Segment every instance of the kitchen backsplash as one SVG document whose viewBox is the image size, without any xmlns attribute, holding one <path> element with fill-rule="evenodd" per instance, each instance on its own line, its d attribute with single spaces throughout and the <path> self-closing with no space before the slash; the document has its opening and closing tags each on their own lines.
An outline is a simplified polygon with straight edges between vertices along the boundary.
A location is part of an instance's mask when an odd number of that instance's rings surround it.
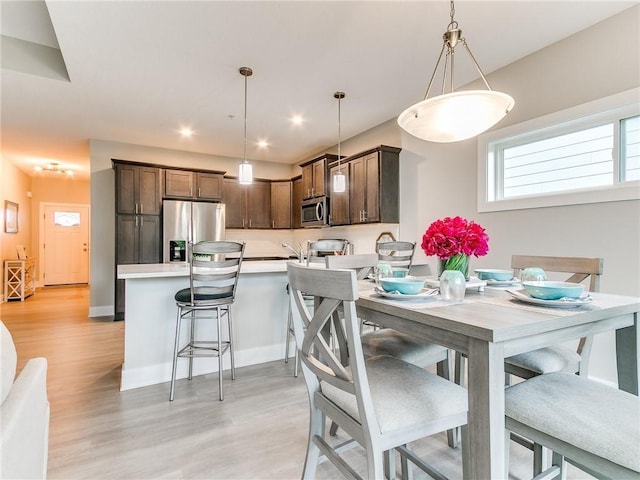
<svg viewBox="0 0 640 480">
<path fill-rule="evenodd" d="M 315 229 L 281 230 L 254 230 L 226 229 L 226 239 L 234 241 L 246 241 L 245 256 L 264 256 L 289 255 L 290 251 L 282 247 L 282 243 L 286 242 L 295 247 L 300 243 L 305 247 L 308 240 L 314 241 L 320 239 L 331 238 L 348 239 L 354 246 L 354 254 L 375 253 L 375 241 L 382 232 L 390 232 L 398 240 L 399 224 L 367 224 L 361 225 Z"/>
</svg>

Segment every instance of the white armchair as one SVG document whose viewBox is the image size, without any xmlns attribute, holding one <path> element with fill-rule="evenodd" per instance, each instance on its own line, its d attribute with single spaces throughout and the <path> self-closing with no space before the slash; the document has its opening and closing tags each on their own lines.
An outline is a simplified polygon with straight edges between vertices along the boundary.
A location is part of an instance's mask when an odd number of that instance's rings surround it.
<svg viewBox="0 0 640 480">
<path fill-rule="evenodd" d="M 15 379 L 17 359 L 17 355 L 11 334 L 0 320 L 0 372 L 1 376 L 0 393 L 0 462 L 0 479 L 46 479 L 48 454 L 48 438 L 50 411 L 46 388 L 47 362 L 46 358 L 35 358 L 28 361 L 19 376 Z"/>
</svg>

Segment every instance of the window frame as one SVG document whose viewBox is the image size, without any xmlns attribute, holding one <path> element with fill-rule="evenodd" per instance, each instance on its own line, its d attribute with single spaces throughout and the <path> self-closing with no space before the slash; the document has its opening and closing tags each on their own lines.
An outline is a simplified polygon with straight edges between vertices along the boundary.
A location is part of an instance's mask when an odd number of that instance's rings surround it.
<svg viewBox="0 0 640 480">
<path fill-rule="evenodd" d="M 552 137 L 573 131 L 613 122 L 614 126 L 614 139 L 619 140 L 620 120 L 640 114 L 640 88 L 635 88 L 630 90 L 497 130 L 483 134 L 478 137 L 478 191 L 477 204 L 478 212 L 487 212 L 547 207 L 640 199 L 640 181 L 630 181 L 620 182 L 622 162 L 619 156 L 619 145 L 617 141 L 613 148 L 613 184 L 576 190 L 539 194 L 503 199 L 496 199 L 496 187 L 500 187 L 502 177 L 494 174 L 501 165 L 496 157 L 496 144 L 501 148 Z"/>
</svg>

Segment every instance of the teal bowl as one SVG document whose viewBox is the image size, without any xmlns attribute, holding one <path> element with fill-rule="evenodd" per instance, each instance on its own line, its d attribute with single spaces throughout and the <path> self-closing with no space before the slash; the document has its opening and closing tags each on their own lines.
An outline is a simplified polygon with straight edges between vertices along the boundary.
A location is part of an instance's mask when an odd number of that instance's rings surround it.
<svg viewBox="0 0 640 480">
<path fill-rule="evenodd" d="M 526 282 L 521 283 L 531 297 L 546 300 L 554 300 L 562 298 L 579 298 L 582 294 L 584 290 L 584 285 L 578 283 L 551 281 L 538 281 Z"/>
<path fill-rule="evenodd" d="M 392 292 L 397 291 L 402 294 L 417 294 L 421 292 L 424 287 L 425 281 L 413 278 L 382 278 L 378 280 L 383 289 L 387 292 Z"/>
<path fill-rule="evenodd" d="M 475 269 L 476 274 L 480 280 L 508 281 L 513 278 L 513 270 L 489 269 Z"/>
</svg>

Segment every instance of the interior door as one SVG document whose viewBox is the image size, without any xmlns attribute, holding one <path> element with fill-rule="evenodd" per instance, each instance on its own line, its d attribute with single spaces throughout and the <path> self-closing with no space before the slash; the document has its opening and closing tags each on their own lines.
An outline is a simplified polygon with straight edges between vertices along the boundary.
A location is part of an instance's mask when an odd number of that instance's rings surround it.
<svg viewBox="0 0 640 480">
<path fill-rule="evenodd" d="M 63 204 L 59 205 L 44 205 L 44 224 L 43 247 L 44 262 L 43 281 L 45 285 L 88 283 L 89 273 L 89 207 L 85 205 Z"/>
</svg>

